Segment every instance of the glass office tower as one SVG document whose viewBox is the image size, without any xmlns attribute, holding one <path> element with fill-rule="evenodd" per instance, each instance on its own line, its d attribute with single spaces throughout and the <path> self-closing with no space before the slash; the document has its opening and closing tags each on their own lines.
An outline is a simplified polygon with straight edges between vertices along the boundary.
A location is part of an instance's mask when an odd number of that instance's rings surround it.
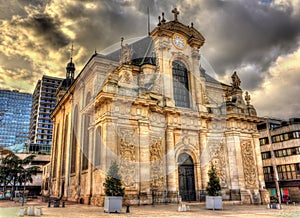
<svg viewBox="0 0 300 218">
<path fill-rule="evenodd" d="M 22 93 L 18 91 L 2 90 L 0 88 L 0 146 L 8 147 L 9 146 L 18 146 L 23 147 L 28 140 L 31 107 L 32 101 L 32 95 L 27 93 Z"/>
</svg>

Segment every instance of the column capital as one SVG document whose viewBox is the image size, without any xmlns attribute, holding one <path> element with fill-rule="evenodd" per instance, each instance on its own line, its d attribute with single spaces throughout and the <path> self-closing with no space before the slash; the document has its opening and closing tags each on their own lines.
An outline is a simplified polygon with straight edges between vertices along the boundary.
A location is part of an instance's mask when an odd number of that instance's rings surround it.
<svg viewBox="0 0 300 218">
<path fill-rule="evenodd" d="M 259 138 L 260 136 L 260 134 L 258 133 L 252 133 L 253 138 Z"/>
</svg>

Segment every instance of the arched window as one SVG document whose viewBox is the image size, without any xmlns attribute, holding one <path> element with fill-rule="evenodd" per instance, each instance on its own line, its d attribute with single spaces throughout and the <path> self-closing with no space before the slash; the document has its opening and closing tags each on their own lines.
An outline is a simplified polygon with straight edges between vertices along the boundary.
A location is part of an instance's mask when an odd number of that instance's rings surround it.
<svg viewBox="0 0 300 218">
<path fill-rule="evenodd" d="M 186 68 L 185 64 L 180 61 L 176 60 L 177 61 L 174 61 L 172 65 L 173 85 L 173 92 L 175 104 L 175 106 L 181 107 L 188 108 L 190 107 L 189 90 L 189 85 L 187 68 Z"/>
<path fill-rule="evenodd" d="M 56 178 L 57 167 L 58 153 L 59 136 L 59 126 L 60 128 L 59 122 L 57 126 L 56 125 L 55 138 L 55 143 L 53 149 L 54 147 L 54 151 L 53 162 L 54 162 L 53 167 L 53 178 Z"/>
<path fill-rule="evenodd" d="M 62 148 L 62 175 L 65 175 L 66 161 L 67 145 L 68 133 L 68 114 L 65 119 L 64 135 L 63 142 L 64 142 Z"/>
<path fill-rule="evenodd" d="M 77 138 L 77 132 L 78 126 L 77 128 L 78 122 L 78 107 L 77 104 L 74 110 L 73 121 L 73 126 L 72 139 L 71 156 L 71 173 L 75 173 L 76 167 L 76 160 Z"/>
<path fill-rule="evenodd" d="M 96 130 L 96 136 L 95 145 L 94 162 L 94 166 L 100 166 L 101 162 L 101 141 L 102 143 L 101 136 L 101 127 L 98 127 Z"/>
<path fill-rule="evenodd" d="M 89 115 L 85 115 L 84 118 L 84 127 L 83 132 L 84 136 L 83 143 L 83 149 L 82 156 L 83 154 L 82 161 L 82 170 L 86 170 L 88 169 L 89 157 L 89 145 L 90 141 L 89 136 L 89 131 L 90 117 Z M 87 95 L 86 100 L 86 106 L 88 105 L 91 99 L 91 96 L 90 91 Z"/>
</svg>

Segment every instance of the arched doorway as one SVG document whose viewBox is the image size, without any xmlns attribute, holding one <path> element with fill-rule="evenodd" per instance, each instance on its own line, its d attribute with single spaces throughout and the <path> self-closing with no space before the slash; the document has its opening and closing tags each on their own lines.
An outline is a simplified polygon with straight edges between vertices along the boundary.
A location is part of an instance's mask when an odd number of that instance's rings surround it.
<svg viewBox="0 0 300 218">
<path fill-rule="evenodd" d="M 194 168 L 194 164 L 192 159 L 191 156 L 186 153 L 183 153 L 179 155 L 178 160 L 178 173 L 179 189 L 179 193 L 182 199 L 182 201 L 195 201 L 196 199 L 195 185 Z"/>
</svg>

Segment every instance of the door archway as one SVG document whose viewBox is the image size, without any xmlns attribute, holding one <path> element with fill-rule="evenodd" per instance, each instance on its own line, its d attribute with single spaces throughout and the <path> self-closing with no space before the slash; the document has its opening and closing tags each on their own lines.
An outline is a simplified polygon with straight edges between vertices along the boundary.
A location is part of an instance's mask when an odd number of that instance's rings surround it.
<svg viewBox="0 0 300 218">
<path fill-rule="evenodd" d="M 192 159 L 191 156 L 186 153 L 183 153 L 179 155 L 178 160 L 178 173 L 179 189 L 179 193 L 182 199 L 182 201 L 194 201 L 196 200 L 195 183 L 194 168 L 194 164 Z"/>
</svg>

